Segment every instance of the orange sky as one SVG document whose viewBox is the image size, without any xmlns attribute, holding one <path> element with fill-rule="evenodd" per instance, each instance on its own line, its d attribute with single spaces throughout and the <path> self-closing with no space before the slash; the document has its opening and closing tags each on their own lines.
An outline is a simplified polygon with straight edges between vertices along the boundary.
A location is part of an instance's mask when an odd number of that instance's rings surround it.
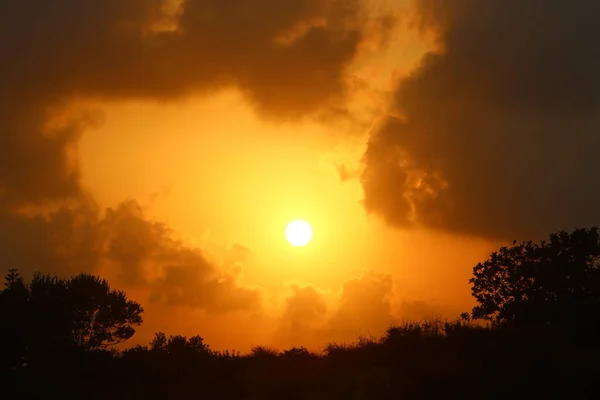
<svg viewBox="0 0 600 400">
<path fill-rule="evenodd" d="M 249 253 L 237 262 L 244 269 L 239 282 L 261 290 L 263 305 L 260 315 L 242 314 L 207 316 L 199 310 L 169 307 L 161 311 L 158 305 L 146 304 L 146 322 L 134 341 L 146 343 L 155 330 L 191 335 L 200 332 L 213 347 L 245 349 L 260 342 L 282 347 L 294 343 L 294 334 L 281 332 L 287 299 L 294 294 L 292 287 L 313 287 L 326 302 L 326 311 L 315 321 L 306 321 L 311 328 L 310 336 L 303 335 L 300 344 L 318 347 L 327 340 L 352 339 L 359 333 L 381 334 L 385 324 L 371 325 L 357 312 L 355 326 L 338 332 L 329 325 L 339 306 L 344 283 L 372 271 L 393 277 L 393 292 L 371 294 L 389 299 L 393 318 L 424 318 L 438 313 L 452 318 L 472 305 L 467 281 L 473 265 L 487 255 L 493 247 L 487 241 L 424 231 L 403 231 L 390 228 L 376 217 L 367 215 L 361 203 L 363 194 L 358 180 L 368 127 L 385 113 L 387 94 L 398 75 L 410 71 L 426 48 L 422 37 L 401 24 L 387 50 L 366 48 L 351 69 L 370 86 L 355 93 L 351 103 L 364 125 L 352 126 L 353 121 L 312 121 L 283 123 L 261 120 L 238 92 L 231 90 L 169 102 L 95 102 L 86 106 L 103 112 L 103 125 L 86 133 L 79 145 L 83 182 L 103 207 L 115 207 L 125 199 L 138 199 L 149 217 L 167 223 L 175 235 L 187 244 L 200 248 L 224 268 L 233 268 L 228 261 L 235 246 L 243 246 Z M 314 229 L 313 241 L 304 248 L 294 248 L 284 238 L 286 223 L 297 218 L 308 220 Z M 352 176 L 346 180 L 340 179 L 339 167 L 343 165 Z"/>
<path fill-rule="evenodd" d="M 213 348 L 246 350 L 257 344 L 319 348 L 328 341 L 354 339 L 361 334 L 381 335 L 390 323 L 442 315 L 451 319 L 472 306 L 468 281 L 474 266 L 505 242 L 543 237 L 554 230 L 586 226 L 600 221 L 599 158 L 600 63 L 593 38 L 600 36 L 597 3 L 530 0 L 521 2 L 458 0 L 125 0 L 63 0 L 59 8 L 44 0 L 0 2 L 0 53 L 8 62 L 0 64 L 0 257 L 2 271 L 17 266 L 27 278 L 36 270 L 63 276 L 84 272 L 99 274 L 145 306 L 144 324 L 127 344 L 148 343 L 155 332 L 203 336 Z M 311 223 L 315 236 L 307 247 L 292 247 L 283 236 L 287 222 L 299 218 Z"/>
<path fill-rule="evenodd" d="M 287 297 L 292 293 L 291 285 L 314 286 L 329 304 L 327 313 L 334 313 L 344 283 L 371 270 L 393 277 L 392 315 L 403 317 L 402 302 L 424 301 L 432 307 L 420 314 L 417 310 L 409 318 L 427 317 L 437 312 L 452 317 L 472 304 L 467 281 L 475 263 L 485 257 L 493 247 L 487 241 L 424 231 L 399 231 L 366 214 L 361 204 L 362 192 L 357 179 L 341 181 L 337 168 L 341 162 L 358 169 L 364 138 L 359 135 L 348 139 L 336 135 L 335 129 L 319 123 L 279 125 L 261 122 L 235 93 L 223 93 L 207 99 L 193 98 L 181 103 L 163 104 L 134 103 L 102 104 L 105 122 L 100 128 L 87 132 L 80 145 L 84 182 L 103 207 L 113 207 L 125 199 L 137 199 L 151 218 L 167 223 L 180 239 L 192 246 L 201 248 L 225 268 L 235 245 L 243 246 L 250 253 L 238 262 L 244 267 L 241 282 L 263 290 L 264 316 L 239 315 L 207 317 L 198 311 L 182 309 L 159 312 L 150 304 L 146 306 L 146 321 L 137 339 L 143 343 L 158 329 L 173 333 L 193 334 L 200 331 L 214 347 L 245 349 L 254 344 L 263 343 L 284 346 L 288 342 L 276 334 Z M 284 232 L 287 222 L 297 218 L 308 220 L 314 229 L 313 241 L 306 247 L 293 247 L 285 239 Z M 356 331 L 322 336 L 329 339 L 354 338 Z M 241 320 L 246 321 L 244 337 L 236 335 Z M 318 337 L 304 345 L 320 346 L 324 339 Z M 382 333 L 379 325 L 373 333 Z"/>
</svg>

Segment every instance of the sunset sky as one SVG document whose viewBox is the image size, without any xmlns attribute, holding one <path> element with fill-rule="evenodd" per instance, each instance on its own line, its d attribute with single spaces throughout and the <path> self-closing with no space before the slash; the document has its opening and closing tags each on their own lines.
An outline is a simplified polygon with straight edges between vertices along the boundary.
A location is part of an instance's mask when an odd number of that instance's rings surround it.
<svg viewBox="0 0 600 400">
<path fill-rule="evenodd" d="M 317 349 L 327 342 L 381 334 L 390 323 L 439 315 L 452 319 L 473 305 L 468 282 L 474 265 L 511 240 L 541 239 L 554 230 L 593 226 L 600 221 L 600 46 L 599 2 L 584 0 L 282 0 L 0 0 L 0 270 L 17 268 L 28 278 L 35 270 L 65 276 L 85 271 L 103 276 L 145 307 L 144 323 L 129 344 L 146 344 L 156 331 L 187 335 L 200 334 L 212 348 L 246 350 L 259 343 L 279 348 L 303 345 Z M 308 221 L 314 231 L 311 242 L 300 248 L 286 241 L 286 224 L 296 219 Z"/>
</svg>

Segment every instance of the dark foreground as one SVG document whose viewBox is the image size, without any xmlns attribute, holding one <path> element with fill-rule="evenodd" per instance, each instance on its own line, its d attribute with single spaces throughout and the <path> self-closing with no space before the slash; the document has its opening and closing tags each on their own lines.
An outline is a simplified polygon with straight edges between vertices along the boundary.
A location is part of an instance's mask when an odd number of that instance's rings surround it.
<svg viewBox="0 0 600 400">
<path fill-rule="evenodd" d="M 260 347 L 245 355 L 212 351 L 200 336 L 189 338 L 158 333 L 149 345 L 120 352 L 105 350 L 131 338 L 142 321 L 143 307 L 99 277 L 83 274 L 66 279 L 38 274 L 28 283 L 14 270 L 10 270 L 0 296 L 0 398 L 5 399 L 273 399 L 488 399 L 515 398 L 600 399 L 600 229 L 594 228 L 551 234 L 548 241 L 514 243 L 491 254 L 490 258 L 474 267 L 470 287 L 477 304 L 470 313 L 464 313 L 459 321 L 448 323 L 437 321 L 391 327 L 382 338 L 360 340 L 348 345 L 328 344 L 322 354 L 314 354 L 301 347 L 279 352 Z M 489 327 L 473 324 L 486 321 Z"/>
<path fill-rule="evenodd" d="M 300 347 L 279 353 L 260 347 L 246 355 L 212 352 L 198 336 L 189 340 L 179 336 L 167 338 L 160 334 L 148 347 L 137 347 L 121 353 L 96 351 L 67 354 L 47 354 L 34 361 L 35 365 L 12 370 L 4 376 L 3 391 L 8 399 L 288 399 L 426 399 L 430 398 L 487 399 L 511 397 L 522 398 L 540 398 L 544 397 L 577 399 L 600 398 L 600 344 L 592 338 L 566 338 L 564 334 L 545 332 L 512 332 L 507 329 L 483 329 L 461 322 L 447 324 L 439 323 L 415 324 L 392 328 L 379 340 L 362 340 L 350 345 L 328 345 L 323 355 L 315 355 Z"/>
</svg>

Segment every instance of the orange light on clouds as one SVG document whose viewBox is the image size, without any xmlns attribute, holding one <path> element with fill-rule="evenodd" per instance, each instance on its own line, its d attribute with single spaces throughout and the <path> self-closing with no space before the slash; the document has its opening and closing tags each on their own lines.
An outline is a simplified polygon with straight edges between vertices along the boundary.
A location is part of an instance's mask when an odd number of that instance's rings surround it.
<svg viewBox="0 0 600 400">
<path fill-rule="evenodd" d="M 102 207 L 113 207 L 125 199 L 138 199 L 150 219 L 163 222 L 171 229 L 176 240 L 195 248 L 226 272 L 235 273 L 236 284 L 257 288 L 261 293 L 262 315 L 206 316 L 201 310 L 179 310 L 186 325 L 174 325 L 157 306 L 150 305 L 140 343 L 144 343 L 152 332 L 173 327 L 172 333 L 205 335 L 213 347 L 247 349 L 251 344 L 272 343 L 290 296 L 311 293 L 322 297 L 326 306 L 320 321 L 337 311 L 345 283 L 364 276 L 366 269 L 390 275 L 395 281 L 393 312 L 397 312 L 405 299 L 439 298 L 452 306 L 464 304 L 469 298 L 467 283 L 471 261 L 465 262 L 467 273 L 453 275 L 462 287 L 448 286 L 449 265 L 457 265 L 465 260 L 475 261 L 488 250 L 486 244 L 455 241 L 442 246 L 429 233 L 393 231 L 365 213 L 359 179 L 367 132 L 355 128 L 351 133 L 343 129 L 354 121 L 335 124 L 322 120 L 297 121 L 293 123 L 264 122 L 238 92 L 232 90 L 167 103 L 133 101 L 81 104 L 104 111 L 104 125 L 86 133 L 79 146 L 84 185 L 88 186 Z M 349 70 L 363 76 L 381 91 L 392 83 L 391 74 L 399 71 L 394 47 L 390 54 L 365 54 Z M 375 91 L 365 96 L 361 92 L 351 101 L 352 113 L 369 122 L 384 99 Z M 248 338 L 227 334 L 229 328 L 247 324 Z M 404 55 L 408 71 L 418 55 L 417 47 Z M 301 220 L 309 224 L 310 236 L 305 225 L 293 225 L 295 233 L 285 235 L 291 221 Z"/>
</svg>

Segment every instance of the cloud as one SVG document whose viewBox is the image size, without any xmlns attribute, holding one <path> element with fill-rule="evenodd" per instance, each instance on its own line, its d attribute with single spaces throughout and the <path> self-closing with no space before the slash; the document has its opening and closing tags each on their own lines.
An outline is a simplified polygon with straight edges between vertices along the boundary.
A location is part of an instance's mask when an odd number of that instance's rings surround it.
<svg viewBox="0 0 600 400">
<path fill-rule="evenodd" d="M 14 267 L 24 272 L 31 272 L 35 270 L 50 272 L 62 276 L 76 274 L 83 271 L 90 272 L 97 271 L 100 257 L 102 253 L 103 239 L 98 229 L 97 210 L 91 205 L 86 204 L 72 207 L 62 207 L 45 215 L 7 212 L 0 210 L 0 268 L 7 270 Z"/>
<path fill-rule="evenodd" d="M 595 41 L 600 32 L 595 16 L 600 12 L 600 4 L 588 1 L 528 0 L 519 2 L 463 0 L 444 1 L 418 0 L 417 5 L 417 26 L 436 35 L 436 48 L 424 56 L 418 68 L 399 82 L 394 96 L 393 112 L 372 130 L 365 155 L 362 179 L 365 209 L 382 217 L 391 225 L 404 228 L 421 226 L 496 239 L 518 239 L 544 235 L 553 230 L 595 224 L 600 220 L 600 181 L 596 172 L 599 168 L 600 128 L 600 56 Z"/>
<path fill-rule="evenodd" d="M 392 289 L 393 281 L 391 275 L 383 274 L 372 271 L 366 271 L 362 276 L 350 279 L 346 281 L 337 295 L 323 292 L 312 286 L 292 286 L 292 293 L 286 300 L 284 311 L 279 319 L 280 327 L 276 336 L 276 340 L 287 345 L 300 345 L 304 343 L 316 343 L 320 345 L 328 341 L 353 340 L 359 335 L 371 334 L 376 335 L 382 334 L 390 325 L 398 321 L 392 309 L 394 293 Z"/>
<path fill-rule="evenodd" d="M 223 263 L 223 267 L 232 271 L 236 274 L 242 274 L 244 266 L 253 260 L 254 254 L 251 249 L 247 247 L 237 243 L 235 243 L 225 257 Z"/>
<path fill-rule="evenodd" d="M 316 333 L 322 329 L 323 325 L 326 321 L 328 309 L 325 296 L 312 286 L 302 286 L 294 285 L 291 287 L 292 293 L 285 301 L 284 311 L 279 318 L 278 323 L 278 328 L 275 334 L 275 341 L 281 344 L 285 347 L 300 346 L 314 341 Z"/>
<path fill-rule="evenodd" d="M 330 108 L 342 108 L 349 84 L 346 68 L 356 55 L 366 34 L 375 34 L 358 0 L 230 0 L 57 0 L 0 1 L 0 85 L 0 236 L 0 263 L 6 267 L 41 270 L 65 275 L 81 271 L 92 272 L 110 270 L 125 285 L 151 289 L 153 300 L 218 312 L 236 309 L 256 309 L 260 302 L 258 292 L 239 283 L 244 258 L 250 255 L 237 247 L 222 270 L 201 251 L 177 242 L 167 225 L 148 219 L 135 201 L 127 201 L 102 213 L 81 184 L 77 145 L 85 131 L 103 121 L 90 113 L 64 116 L 76 99 L 124 100 L 129 99 L 169 100 L 235 86 L 264 118 L 294 119 Z M 392 20 L 387 20 L 383 30 L 388 30 Z"/>
<path fill-rule="evenodd" d="M 20 87 L 9 87 L 15 83 L 4 84 L 0 65 L 0 84 L 7 89 L 0 94 L 0 208 L 11 208 L 24 203 L 35 204 L 67 198 L 71 199 L 85 195 L 79 183 L 80 175 L 76 157 L 77 143 L 85 129 L 96 125 L 98 119 L 91 115 L 83 114 L 62 125 L 49 127 L 48 122 L 54 114 L 48 106 L 41 104 L 39 99 L 33 99 L 29 102 L 18 99 Z M 17 98 L 13 99 L 13 93 Z"/>
<path fill-rule="evenodd" d="M 349 338 L 355 338 L 357 334 L 379 334 L 396 321 L 392 311 L 393 283 L 392 277 L 387 274 L 382 274 L 372 271 L 367 271 L 363 276 L 349 280 L 344 284 L 337 308 L 328 321 L 328 330 L 334 334 Z"/>
<path fill-rule="evenodd" d="M 389 274 L 368 270 L 361 275 L 347 280 L 336 294 L 310 285 L 291 285 L 291 292 L 284 302 L 283 311 L 276 320 L 276 328 L 273 342 L 282 348 L 305 345 L 316 349 L 328 342 L 353 341 L 362 336 L 380 337 L 391 326 L 407 322 L 428 321 L 439 318 L 457 319 L 466 305 L 449 304 L 433 297 L 411 294 L 409 288 L 402 289 L 402 285 Z"/>
<path fill-rule="evenodd" d="M 3 27 L 0 49 L 9 63 L 4 63 L 0 70 L 3 81 L 26 96 L 41 93 L 68 95 L 98 96 L 103 98 L 126 97 L 164 98 L 225 85 L 236 85 L 256 102 L 257 106 L 273 112 L 298 113 L 313 109 L 332 96 L 343 92 L 343 70 L 356 54 L 365 27 L 359 16 L 359 3 L 355 1 L 317 0 L 292 0 L 284 2 L 269 0 L 233 0 L 226 3 L 216 0 L 183 0 L 172 16 L 172 29 L 156 29 L 156 24 L 166 17 L 163 0 L 92 0 L 82 3 L 75 0 L 62 0 L 51 3 L 40 0 L 20 2 L 1 0 L 0 5 L 0 22 Z"/>
<path fill-rule="evenodd" d="M 220 0 L 94 0 L 22 1 L 0 0 L 0 53 L 4 62 L 0 64 L 0 182 L 0 195 L 4 202 L 38 202 L 48 199 L 78 196 L 81 192 L 76 156 L 76 143 L 90 122 L 81 119 L 50 133 L 45 127 L 55 108 L 67 105 L 75 98 L 165 100 L 234 86 L 244 93 L 255 109 L 265 117 L 280 119 L 297 118 L 343 102 L 347 85 L 346 68 L 356 55 L 367 31 L 373 34 L 358 0 L 290 0 L 285 2 L 272 0 L 232 0 L 225 3 Z"/>
<path fill-rule="evenodd" d="M 114 209 L 108 209 L 103 220 L 99 226 L 99 230 L 105 238 L 106 246 L 105 257 L 109 260 L 115 262 L 118 267 L 118 278 L 126 284 L 134 285 L 139 284 L 147 284 L 152 278 L 149 274 L 154 271 L 149 270 L 147 263 L 151 259 L 159 259 L 165 248 L 177 247 L 177 243 L 171 238 L 169 228 L 164 224 L 146 219 L 140 206 L 134 201 L 129 200 L 120 204 Z"/>
<path fill-rule="evenodd" d="M 116 209 L 108 209 L 100 227 L 107 237 L 106 248 L 106 258 L 116 262 L 120 268 L 119 275 L 125 282 L 149 287 L 151 292 L 149 298 L 151 302 L 159 302 L 175 306 L 185 306 L 204 310 L 210 313 L 220 313 L 237 310 L 254 311 L 260 309 L 260 296 L 257 290 L 246 287 L 239 282 L 239 273 L 235 274 L 222 270 L 199 249 L 192 248 L 175 239 L 173 233 L 165 224 L 149 220 L 145 217 L 141 208 L 134 200 L 120 204 Z M 238 252 L 244 248 L 239 247 Z"/>
<path fill-rule="evenodd" d="M 110 277 L 115 284 L 142 290 L 147 296 L 147 300 L 173 306 L 181 306 L 198 309 L 217 314 L 232 311 L 257 311 L 261 307 L 259 291 L 239 283 L 240 271 L 228 272 L 221 269 L 200 250 L 187 246 L 174 238 L 174 234 L 165 224 L 148 219 L 136 201 L 129 200 L 112 209 L 108 209 L 102 214 L 93 206 L 63 207 L 46 215 L 30 215 L 7 213 L 0 215 L 0 265 L 4 268 L 18 268 L 27 275 L 34 270 L 65 276 L 82 272 L 97 273 Z"/>
<path fill-rule="evenodd" d="M 383 274 L 372 271 L 366 271 L 362 276 L 350 279 L 345 282 L 338 294 L 329 293 L 309 285 L 304 286 L 294 285 L 291 288 L 292 293 L 286 298 L 283 312 L 278 319 L 278 327 L 276 331 L 274 341 L 284 347 L 305 345 L 312 346 L 320 346 L 329 341 L 336 341 L 355 340 L 358 335 L 380 335 L 392 324 L 398 321 L 392 309 L 394 294 L 392 289 L 393 281 L 391 275 Z"/>
</svg>

